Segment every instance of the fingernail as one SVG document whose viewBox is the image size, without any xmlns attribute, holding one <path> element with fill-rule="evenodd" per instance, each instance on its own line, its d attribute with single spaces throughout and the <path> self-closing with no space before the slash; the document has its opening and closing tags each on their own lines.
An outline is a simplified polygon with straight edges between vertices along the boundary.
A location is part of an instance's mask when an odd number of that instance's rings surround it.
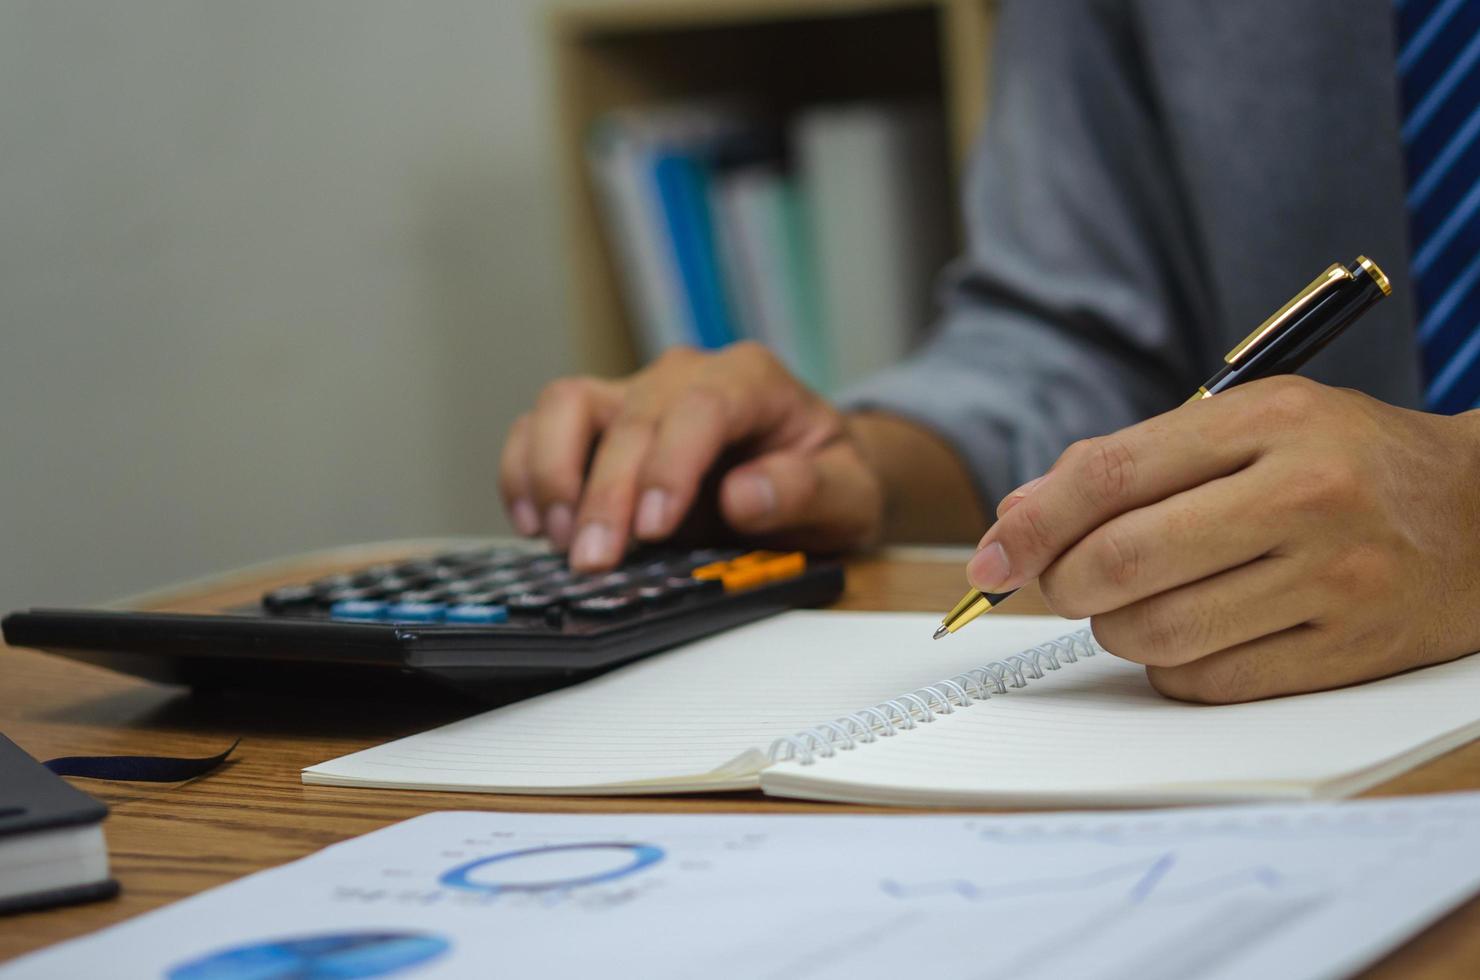
<svg viewBox="0 0 1480 980">
<path fill-rule="evenodd" d="M 524 498 L 519 498 L 514 501 L 511 508 L 511 514 L 514 525 L 519 534 L 528 537 L 536 535 L 540 527 L 538 512 L 532 502 Z"/>
<path fill-rule="evenodd" d="M 583 568 L 594 568 L 606 566 L 612 562 L 612 536 L 610 530 L 604 523 L 592 522 L 583 526 L 578 533 L 571 551 L 571 564 Z"/>
<path fill-rule="evenodd" d="M 746 474 L 735 479 L 730 488 L 730 501 L 735 517 L 743 519 L 752 519 L 765 516 L 774 511 L 776 504 L 776 492 L 772 481 L 767 477 L 757 474 Z"/>
<path fill-rule="evenodd" d="M 666 491 L 658 488 L 647 489 L 641 496 L 635 522 L 635 531 L 639 537 L 659 537 L 664 533 L 668 504 L 668 495 Z"/>
<path fill-rule="evenodd" d="M 1023 499 L 1043 480 L 1043 475 L 1024 484 L 1009 494 L 1000 504 L 997 512 L 999 517 L 1004 514 Z"/>
<path fill-rule="evenodd" d="M 545 525 L 547 535 L 553 546 L 558 549 L 564 549 L 569 544 L 573 520 L 572 510 L 568 504 L 558 503 L 549 507 L 546 512 Z"/>
<path fill-rule="evenodd" d="M 998 542 L 993 542 L 975 554 L 969 562 L 967 568 L 967 576 L 972 585 L 983 592 L 1001 592 L 1011 572 L 1010 562 L 1003 546 Z"/>
</svg>

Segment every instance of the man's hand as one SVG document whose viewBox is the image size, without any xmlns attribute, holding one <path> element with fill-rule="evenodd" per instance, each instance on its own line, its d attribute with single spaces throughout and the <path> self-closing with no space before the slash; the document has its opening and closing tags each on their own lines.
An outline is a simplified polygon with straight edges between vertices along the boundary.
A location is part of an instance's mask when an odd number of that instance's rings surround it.
<svg viewBox="0 0 1480 980">
<path fill-rule="evenodd" d="M 1340 686 L 1454 658 L 1480 649 L 1480 412 L 1451 418 L 1396 409 L 1362 395 L 1293 377 L 1256 382 L 1185 406 L 1124 431 L 1072 445 L 1046 475 L 1007 496 L 968 568 L 968 578 L 981 591 L 1005 592 L 1037 577 L 1051 609 L 1069 618 L 1090 617 L 1097 640 L 1111 653 L 1146 665 L 1152 685 L 1171 697 L 1204 702 L 1235 702 Z"/>
<path fill-rule="evenodd" d="M 729 470 L 719 474 L 717 505 L 721 518 L 738 534 L 801 547 L 830 551 L 862 545 L 878 537 L 884 516 L 880 478 L 866 462 L 843 414 L 795 380 L 768 350 L 755 344 L 742 342 L 710 355 L 682 348 L 668 352 L 648 368 L 626 379 L 566 378 L 547 385 L 534 410 L 518 419 L 509 431 L 501 459 L 501 494 L 516 528 L 525 535 L 546 534 L 557 549 L 570 548 L 572 565 L 585 571 L 608 567 L 617 562 L 632 537 L 649 542 L 665 538 L 675 531 L 698 499 L 706 476 L 723 459 Z"/>
</svg>

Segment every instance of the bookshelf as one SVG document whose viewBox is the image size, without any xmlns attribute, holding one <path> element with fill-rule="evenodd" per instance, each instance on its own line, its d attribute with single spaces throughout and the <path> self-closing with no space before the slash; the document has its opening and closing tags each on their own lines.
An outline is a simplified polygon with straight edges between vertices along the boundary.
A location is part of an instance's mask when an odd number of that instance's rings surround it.
<svg viewBox="0 0 1480 980">
<path fill-rule="evenodd" d="M 618 269 L 603 227 L 600 205 L 586 166 L 586 140 L 593 122 L 610 110 L 709 96 L 741 96 L 779 117 L 813 103 L 906 98 L 930 100 L 941 106 L 958 172 L 984 110 L 995 0 L 640 0 L 631 2 L 556 7 L 551 16 L 567 246 L 574 303 L 576 347 L 580 371 L 605 376 L 621 375 L 638 367 L 634 327 L 624 303 Z"/>
</svg>

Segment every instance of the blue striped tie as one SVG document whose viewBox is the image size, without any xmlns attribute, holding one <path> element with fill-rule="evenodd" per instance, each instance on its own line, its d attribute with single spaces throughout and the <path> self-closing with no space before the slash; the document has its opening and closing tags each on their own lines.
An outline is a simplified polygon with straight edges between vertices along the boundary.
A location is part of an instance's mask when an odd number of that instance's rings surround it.
<svg viewBox="0 0 1480 980">
<path fill-rule="evenodd" d="M 1408 173 L 1408 209 L 1413 250 L 1412 266 L 1427 403 L 1432 410 L 1451 414 L 1480 406 L 1480 0 L 1397 0 L 1397 62 L 1404 113 L 1402 133 Z"/>
</svg>

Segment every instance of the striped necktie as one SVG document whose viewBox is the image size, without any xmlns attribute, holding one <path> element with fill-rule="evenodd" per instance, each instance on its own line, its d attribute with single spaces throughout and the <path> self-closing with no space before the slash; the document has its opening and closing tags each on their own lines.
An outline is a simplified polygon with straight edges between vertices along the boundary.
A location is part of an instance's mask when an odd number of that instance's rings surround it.
<svg viewBox="0 0 1480 980">
<path fill-rule="evenodd" d="M 1397 64 L 1404 115 L 1401 132 L 1408 173 L 1408 207 L 1412 247 L 1412 269 L 1428 408 L 1450 414 L 1480 406 L 1480 0 L 1397 0 Z"/>
</svg>

